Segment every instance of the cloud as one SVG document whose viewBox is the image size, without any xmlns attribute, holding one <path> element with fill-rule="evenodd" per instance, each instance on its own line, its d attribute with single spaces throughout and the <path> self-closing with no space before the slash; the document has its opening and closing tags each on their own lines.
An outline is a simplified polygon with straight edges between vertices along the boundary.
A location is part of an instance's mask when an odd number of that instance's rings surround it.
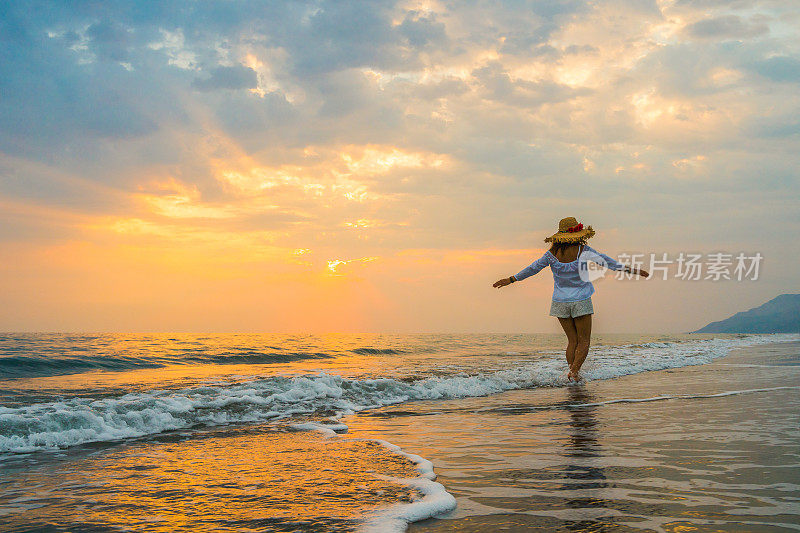
<svg viewBox="0 0 800 533">
<path fill-rule="evenodd" d="M 107 60 L 120 62 L 124 62 L 129 58 L 128 49 L 131 44 L 131 31 L 118 24 L 105 20 L 91 24 L 86 30 L 86 36 L 89 40 L 88 47 L 101 58 Z M 79 39 L 78 35 L 72 31 L 69 38 L 74 42 Z"/>
<path fill-rule="evenodd" d="M 472 72 L 472 76 L 485 91 L 485 96 L 502 103 L 515 107 L 536 107 L 545 103 L 554 103 L 572 99 L 579 95 L 591 92 L 585 89 L 576 89 L 563 84 L 547 81 L 540 81 L 534 82 L 526 80 L 514 80 L 500 63 L 495 61 Z"/>
<path fill-rule="evenodd" d="M 769 26 L 764 22 L 743 21 L 741 17 L 734 15 L 727 15 L 719 17 L 701 20 L 690 25 L 686 29 L 688 35 L 695 38 L 708 39 L 745 39 L 760 36 L 769 33 Z"/>
<path fill-rule="evenodd" d="M 192 86 L 199 90 L 203 91 L 249 89 L 253 89 L 257 87 L 257 74 L 253 69 L 240 65 L 235 66 L 222 66 L 216 67 L 207 72 L 205 77 L 197 78 L 192 82 Z"/>
<path fill-rule="evenodd" d="M 750 67 L 759 74 L 773 80 L 781 82 L 796 82 L 800 81 L 800 59 L 788 56 L 773 56 L 751 64 Z"/>
<path fill-rule="evenodd" d="M 392 294 L 391 278 L 424 279 L 437 269 L 408 272 L 389 259 L 423 247 L 440 259 L 453 249 L 519 249 L 536 245 L 564 213 L 579 213 L 603 229 L 604 246 L 706 246 L 708 241 L 728 245 L 731 212 L 752 246 L 781 247 L 760 217 L 766 204 L 783 205 L 798 194 L 798 76 L 800 61 L 793 53 L 798 27 L 786 4 L 771 1 L 683 2 L 565 0 L 561 2 L 314 1 L 278 2 L 212 0 L 204 3 L 9 3 L 0 19 L 0 201 L 14 209 L 0 240 L 45 247 L 59 242 L 66 261 L 80 262 L 81 245 L 116 265 L 110 256 L 129 257 L 129 248 L 168 256 L 174 270 L 204 263 L 204 254 L 250 259 L 264 270 L 303 280 L 311 272 L 324 275 L 329 261 L 381 257 L 377 261 L 344 267 L 333 282 L 345 284 L 348 271 L 382 272 L 375 294 Z M 470 255 L 480 275 L 501 267 L 496 256 Z M 417 303 L 448 317 L 445 304 L 408 294 Z M 779 267 L 773 280 L 792 279 L 789 267 Z M 797 224 L 791 207 L 780 223 Z M 227 274 L 214 262 L 214 277 Z M 308 249 L 300 260 L 290 251 Z"/>
<path fill-rule="evenodd" d="M 398 28 L 401 35 L 406 38 L 410 46 L 418 50 L 432 49 L 435 47 L 440 49 L 448 44 L 445 25 L 437 20 L 436 15 L 430 15 L 417 11 L 410 11 L 406 15 L 403 21 Z"/>
</svg>

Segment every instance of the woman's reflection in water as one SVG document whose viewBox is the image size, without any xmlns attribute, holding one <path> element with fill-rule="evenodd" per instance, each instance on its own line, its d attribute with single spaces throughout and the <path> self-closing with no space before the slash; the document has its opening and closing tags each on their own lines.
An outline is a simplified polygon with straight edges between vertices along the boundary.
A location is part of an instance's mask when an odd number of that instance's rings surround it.
<svg viewBox="0 0 800 533">
<path fill-rule="evenodd" d="M 568 397 L 562 404 L 569 414 L 569 432 L 562 455 L 565 459 L 563 473 L 565 480 L 561 489 L 575 496 L 567 496 L 566 507 L 576 509 L 576 515 L 573 520 L 567 520 L 566 527 L 572 531 L 588 531 L 597 532 L 614 530 L 616 525 L 608 522 L 613 518 L 607 517 L 592 518 L 597 514 L 593 511 L 586 512 L 587 509 L 598 509 L 608 507 L 609 501 L 598 497 L 599 490 L 609 486 L 601 462 L 602 450 L 598 440 L 598 422 L 596 416 L 597 407 L 592 394 L 583 383 L 566 387 Z"/>
</svg>

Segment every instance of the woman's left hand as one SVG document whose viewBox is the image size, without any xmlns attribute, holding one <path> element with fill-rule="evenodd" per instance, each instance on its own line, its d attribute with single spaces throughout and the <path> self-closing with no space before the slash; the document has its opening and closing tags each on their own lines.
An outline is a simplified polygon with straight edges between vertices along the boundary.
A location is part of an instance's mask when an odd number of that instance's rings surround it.
<svg viewBox="0 0 800 533">
<path fill-rule="evenodd" d="M 508 285 L 512 283 L 511 278 L 504 278 L 495 282 L 493 285 L 494 288 L 500 288 Z"/>
</svg>

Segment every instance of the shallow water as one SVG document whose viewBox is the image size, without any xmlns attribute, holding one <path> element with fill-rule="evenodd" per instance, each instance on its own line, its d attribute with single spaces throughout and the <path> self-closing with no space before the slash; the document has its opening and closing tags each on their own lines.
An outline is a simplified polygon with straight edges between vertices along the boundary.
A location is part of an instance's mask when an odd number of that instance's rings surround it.
<svg viewBox="0 0 800 533">
<path fill-rule="evenodd" d="M 800 531 L 800 343 L 745 350 L 703 366 L 686 367 L 549 390 L 514 391 L 497 396 L 435 406 L 418 404 L 415 413 L 399 415 L 379 411 L 345 420 L 354 435 L 361 434 L 360 419 L 369 416 L 364 432 L 390 439 L 403 435 L 406 445 L 435 462 L 440 482 L 456 497 L 458 506 L 451 514 L 413 525 L 410 531 L 662 531 L 675 532 L 698 531 Z M 425 414 L 425 432 L 409 432 L 406 428 L 419 424 L 412 418 Z"/>
<path fill-rule="evenodd" d="M 681 453 L 687 464 L 670 470 L 672 478 L 688 485 L 668 497 L 703 509 L 729 497 L 685 496 L 731 484 L 697 457 L 742 458 L 736 453 L 717 449 L 736 426 L 736 435 L 763 436 L 763 420 L 744 421 L 737 411 L 698 415 L 698 405 L 734 405 L 747 397 L 746 413 L 757 413 L 752 398 L 779 399 L 773 419 L 793 422 L 788 434 L 777 428 L 760 444 L 781 457 L 775 479 L 747 481 L 774 501 L 797 490 L 797 388 L 784 371 L 795 372 L 797 359 L 729 361 L 720 358 L 741 345 L 768 346 L 797 336 L 600 336 L 586 364 L 587 384 L 567 387 L 559 336 L 540 335 L 300 336 L 6 335 L 0 342 L 0 368 L 8 370 L 0 382 L 0 525 L 6 530 L 201 530 L 348 531 L 360 528 L 404 530 L 407 522 L 446 512 L 458 501 L 457 510 L 423 526 L 471 528 L 471 520 L 510 513 L 556 528 L 576 521 L 563 513 L 593 511 L 575 523 L 606 524 L 603 513 L 629 513 L 630 527 L 668 530 L 649 508 L 660 504 L 632 497 L 664 483 L 658 468 L 660 458 Z M 619 494 L 628 511 L 609 511 Z M 440 476 L 437 484 L 425 459 L 432 459 Z M 671 418 L 662 418 L 668 405 L 679 406 Z M 784 373 L 760 383 L 780 364 Z M 623 472 L 629 484 L 620 490 L 617 473 Z M 745 388 L 772 388 L 768 391 L 737 393 Z M 578 490 L 565 503 L 563 493 Z"/>
</svg>

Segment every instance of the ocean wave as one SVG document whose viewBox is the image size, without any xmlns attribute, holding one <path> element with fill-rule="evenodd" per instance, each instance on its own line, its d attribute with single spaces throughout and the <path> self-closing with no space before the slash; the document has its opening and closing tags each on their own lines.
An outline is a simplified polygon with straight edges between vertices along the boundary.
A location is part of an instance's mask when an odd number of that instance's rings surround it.
<svg viewBox="0 0 800 533">
<path fill-rule="evenodd" d="M 385 349 L 377 348 L 365 347 L 351 350 L 351 353 L 358 355 L 395 355 L 400 354 L 406 352 L 404 350 L 394 349 Z"/>
<path fill-rule="evenodd" d="M 179 356 L 168 357 L 162 356 L 144 356 L 140 357 L 122 356 L 111 356 L 104 354 L 80 356 L 60 357 L 49 354 L 8 356 L 0 358 L 0 378 L 11 379 L 63 375 L 79 373 L 95 370 L 118 371 L 165 367 L 171 365 L 210 364 L 269 364 L 308 360 L 332 359 L 335 355 L 319 352 L 272 352 L 244 351 L 238 352 L 199 354 L 188 352 Z"/>
<path fill-rule="evenodd" d="M 381 357 L 409 353 L 407 349 L 385 344 L 401 342 L 396 338 L 372 338 L 373 345 L 358 338 L 328 339 L 310 336 L 228 335 L 214 337 L 149 335 L 113 335 L 19 334 L 0 334 L 0 379 L 33 378 L 81 373 L 95 370 L 122 371 L 180 365 L 280 364 L 308 360 L 321 360 L 356 355 Z M 414 346 L 414 351 L 425 350 L 424 346 Z"/>
<path fill-rule="evenodd" d="M 165 431 L 228 423 L 285 420 L 312 415 L 337 417 L 354 412 L 417 400 L 433 400 L 483 396 L 516 389 L 567 385 L 562 357 L 555 353 L 513 368 L 470 375 L 462 374 L 424 377 L 410 382 L 384 377 L 353 379 L 325 373 L 291 376 L 276 376 L 237 383 L 208 385 L 176 390 L 158 390 L 101 398 L 71 398 L 16 407 L 0 407 L 0 452 L 28 452 L 45 449 L 57 449 L 90 442 L 109 441 L 155 434 Z M 797 340 L 797 335 L 786 335 L 685 341 L 655 346 L 604 346 L 592 352 L 591 364 L 584 373 L 586 380 L 607 379 L 635 373 L 707 363 L 734 348 L 783 340 Z"/>
<path fill-rule="evenodd" d="M 45 355 L 39 356 L 15 356 L 0 358 L 0 375 L 4 378 L 11 378 L 28 377 L 44 375 L 59 375 L 82 372 L 93 370 L 124 370 L 136 368 L 155 368 L 165 365 L 157 361 L 143 359 L 127 358 L 85 357 L 56 357 Z"/>
<path fill-rule="evenodd" d="M 185 361 L 190 361 L 196 363 L 231 364 L 249 364 L 272 363 L 280 363 L 304 360 L 311 360 L 328 359 L 336 356 L 327 353 L 317 352 L 272 353 L 264 353 L 254 351 L 242 353 L 228 353 L 216 355 L 194 356 L 185 358 Z"/>
</svg>

